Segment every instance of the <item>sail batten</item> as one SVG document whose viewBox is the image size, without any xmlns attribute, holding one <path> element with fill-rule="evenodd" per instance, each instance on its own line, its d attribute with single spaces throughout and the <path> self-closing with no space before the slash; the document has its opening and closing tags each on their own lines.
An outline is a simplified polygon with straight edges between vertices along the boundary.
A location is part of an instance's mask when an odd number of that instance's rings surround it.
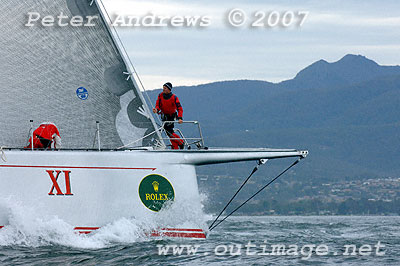
<svg viewBox="0 0 400 266">
<path fill-rule="evenodd" d="M 113 149 L 129 143 L 155 131 L 155 124 L 137 85 L 124 74 L 130 71 L 103 17 L 97 1 L 87 0 L 36 0 L 32 1 L 2 0 L 0 6 L 2 13 L 0 20 L 2 27 L 0 34 L 0 87 L 1 91 L 0 114 L 0 146 L 15 147 L 22 147 L 26 145 L 31 119 L 37 127 L 41 122 L 50 121 L 56 124 L 63 140 L 63 148 L 92 148 L 97 129 L 95 121 L 100 121 L 100 129 L 102 148 Z M 93 22 L 94 26 L 61 26 L 57 25 L 46 27 L 41 25 L 39 21 L 28 27 L 29 12 L 35 12 L 42 17 L 51 16 L 55 18 L 62 15 L 67 17 L 80 16 L 84 18 L 91 16 L 98 17 Z M 135 144 L 139 146 L 152 146 L 160 139 L 156 133 Z"/>
</svg>

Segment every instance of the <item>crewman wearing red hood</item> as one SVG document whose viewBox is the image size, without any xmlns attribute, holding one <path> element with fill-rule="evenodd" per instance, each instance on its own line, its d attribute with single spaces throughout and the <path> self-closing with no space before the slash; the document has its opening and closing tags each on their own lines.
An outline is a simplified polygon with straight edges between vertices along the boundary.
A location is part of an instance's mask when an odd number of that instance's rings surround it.
<svg viewBox="0 0 400 266">
<path fill-rule="evenodd" d="M 61 139 L 60 134 L 57 128 L 54 123 L 48 122 L 43 122 L 33 133 L 33 148 L 38 149 L 49 149 L 47 148 L 57 149 L 61 148 Z M 32 147 L 32 136 L 29 140 L 29 144 L 24 148 L 28 148 L 27 149 Z"/>
<path fill-rule="evenodd" d="M 161 113 L 162 122 L 167 121 L 174 121 L 178 118 L 178 123 L 183 123 L 182 117 L 183 113 L 183 109 L 179 100 L 177 96 L 171 92 L 172 90 L 172 84 L 168 82 L 163 85 L 163 92 L 159 94 L 157 99 L 156 106 L 153 110 L 154 113 Z M 168 135 L 170 139 L 172 145 L 172 149 L 184 149 L 184 142 L 178 135 L 174 133 L 174 123 L 165 123 L 164 128 Z"/>
</svg>

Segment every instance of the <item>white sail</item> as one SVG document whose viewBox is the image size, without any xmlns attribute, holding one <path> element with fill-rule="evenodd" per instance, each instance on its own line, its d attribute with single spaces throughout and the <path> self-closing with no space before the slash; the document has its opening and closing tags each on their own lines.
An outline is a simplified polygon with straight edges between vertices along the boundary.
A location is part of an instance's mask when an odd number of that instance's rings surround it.
<svg viewBox="0 0 400 266">
<path fill-rule="evenodd" d="M 39 0 L 26 1 L 14 0 L 0 0 L 1 13 L 0 22 L 2 26 L 0 33 L 0 93 L 1 97 L 0 108 L 0 146 L 16 148 L 26 146 L 30 125 L 29 121 L 34 120 L 35 127 L 44 121 L 52 121 L 58 126 L 63 142 L 63 149 L 92 148 L 96 132 L 96 121 L 100 121 L 100 131 L 102 148 L 116 148 L 143 137 L 155 131 L 155 124 L 147 106 L 140 94 L 140 90 L 126 73 L 130 72 L 101 14 L 97 2 L 90 0 Z M 156 133 L 134 144 L 138 146 L 149 146 L 160 138 Z M 74 16 L 82 17 L 84 21 L 82 26 L 71 25 Z M 125 95 L 129 95 L 130 103 L 124 99 L 120 99 Z M 54 24 L 49 26 L 52 19 Z M 117 117 L 124 118 L 117 121 Z"/>
</svg>

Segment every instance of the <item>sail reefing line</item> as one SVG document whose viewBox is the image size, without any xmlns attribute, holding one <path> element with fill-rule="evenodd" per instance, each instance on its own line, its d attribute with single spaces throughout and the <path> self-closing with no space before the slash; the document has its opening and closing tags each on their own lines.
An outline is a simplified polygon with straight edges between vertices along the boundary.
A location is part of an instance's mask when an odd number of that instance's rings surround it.
<svg viewBox="0 0 400 266">
<path fill-rule="evenodd" d="M 112 20 L 102 0 L 92 0 L 100 3 L 104 12 L 107 17 L 109 22 L 108 26 L 114 30 L 115 35 L 118 39 L 120 45 L 125 55 L 125 56 L 129 62 L 129 66 L 131 67 L 133 71 L 131 72 L 125 72 L 123 73 L 128 75 L 127 81 L 131 77 L 134 83 L 135 81 L 134 73 L 136 75 L 136 79 L 138 80 L 141 87 L 145 93 L 144 94 L 146 95 L 148 102 L 153 109 L 154 107 L 145 87 L 133 63 L 121 39 L 117 30 L 113 24 L 112 25 Z M 158 116 L 157 117 L 158 121 L 161 125 L 162 122 Z M 158 126 L 160 126 L 159 123 Z"/>
<path fill-rule="evenodd" d="M 6 147 L 0 147 L 1 157 L 1 158 L 3 162 L 7 162 L 7 158 L 3 149 Z"/>
<path fill-rule="evenodd" d="M 145 87 L 125 47 L 117 30 L 111 22 L 113 22 L 102 0 L 92 0 L 99 6 L 99 10 L 102 17 L 105 22 L 106 26 L 109 31 L 112 38 L 117 45 L 121 46 L 124 56 L 122 57 L 128 67 L 132 68 L 133 71 L 123 72 L 126 75 L 128 75 L 127 80 L 131 79 L 135 86 L 138 87 L 136 80 L 137 79 L 147 98 L 148 102 L 153 110 L 154 107 Z M 157 134 L 158 138 L 155 142 L 155 147 L 164 149 L 166 146 L 163 140 L 161 135 L 160 124 L 162 123 L 159 117 L 157 117 L 159 123 L 155 122 L 152 113 L 149 109 L 145 99 L 144 100 L 138 88 L 138 93 L 142 100 L 144 104 L 145 110 L 149 115 L 150 119 L 153 123 L 153 124 L 158 126 L 158 129 L 155 125 L 155 130 L 146 135 L 141 138 L 138 138 L 122 146 L 116 149 L 121 149 L 126 148 L 154 134 Z M 114 33 L 118 40 L 118 42 L 115 40 L 114 36 L 111 32 L 111 28 L 114 32 Z M 108 24 L 104 14 L 107 16 L 109 22 Z M 103 15 L 101 9 L 105 10 Z"/>
</svg>

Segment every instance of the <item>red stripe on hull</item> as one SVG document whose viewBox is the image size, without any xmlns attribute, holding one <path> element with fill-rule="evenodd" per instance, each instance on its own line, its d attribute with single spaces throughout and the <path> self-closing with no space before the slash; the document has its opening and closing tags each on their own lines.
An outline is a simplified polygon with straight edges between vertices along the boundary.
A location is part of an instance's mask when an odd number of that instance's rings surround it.
<svg viewBox="0 0 400 266">
<path fill-rule="evenodd" d="M 114 167 L 88 167 L 68 166 L 38 166 L 20 165 L 0 165 L 0 167 L 7 168 L 46 168 L 46 169 L 50 168 L 61 169 L 59 168 L 66 169 L 64 168 L 73 169 L 85 169 L 104 170 L 151 170 L 153 171 L 157 169 L 158 168 L 134 168 Z"/>
<path fill-rule="evenodd" d="M 101 227 L 75 227 L 74 230 L 97 230 Z"/>
<path fill-rule="evenodd" d="M 78 233 L 81 234 L 89 234 L 99 229 L 101 227 L 75 227 L 74 230 L 78 230 Z M 85 230 L 86 231 L 81 231 L 81 230 Z"/>
<path fill-rule="evenodd" d="M 161 228 L 161 230 L 168 231 L 188 231 L 201 232 L 205 232 L 201 229 L 186 229 L 170 228 Z"/>
<path fill-rule="evenodd" d="M 153 232 L 151 235 L 151 236 L 156 237 L 160 236 L 163 237 L 163 236 L 170 237 L 190 238 L 198 238 L 205 239 L 206 237 L 207 236 L 203 233 L 191 233 L 173 232 Z"/>
<path fill-rule="evenodd" d="M 5 226 L 0 226 L 0 230 L 1 229 Z"/>
</svg>

